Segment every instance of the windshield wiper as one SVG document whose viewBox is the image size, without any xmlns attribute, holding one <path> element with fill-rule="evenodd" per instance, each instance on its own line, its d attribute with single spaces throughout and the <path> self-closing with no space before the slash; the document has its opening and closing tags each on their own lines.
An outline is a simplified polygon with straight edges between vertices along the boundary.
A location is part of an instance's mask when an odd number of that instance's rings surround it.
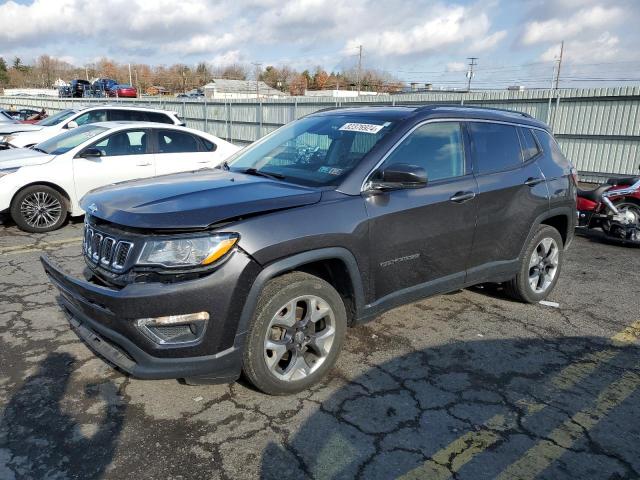
<svg viewBox="0 0 640 480">
<path fill-rule="evenodd" d="M 230 171 L 230 167 L 227 161 L 225 160 L 216 168 L 220 168 L 226 171 Z"/>
<path fill-rule="evenodd" d="M 241 173 L 257 176 L 261 176 L 263 177 L 275 179 L 282 180 L 286 178 L 285 176 L 277 173 L 270 173 L 266 172 L 253 168 L 249 168 L 247 169 L 242 171 Z"/>
<path fill-rule="evenodd" d="M 42 149 L 35 146 L 34 146 L 30 148 L 32 149 L 32 150 L 46 154 L 48 154 L 50 153 Z"/>
</svg>

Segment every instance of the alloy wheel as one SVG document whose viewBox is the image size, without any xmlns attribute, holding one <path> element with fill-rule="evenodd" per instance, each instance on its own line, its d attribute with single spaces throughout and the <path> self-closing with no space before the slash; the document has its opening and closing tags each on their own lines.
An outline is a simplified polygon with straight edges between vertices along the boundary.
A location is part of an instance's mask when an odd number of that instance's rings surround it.
<svg viewBox="0 0 640 480">
<path fill-rule="evenodd" d="M 295 298 L 279 308 L 269 323 L 264 342 L 264 359 L 270 373 L 279 379 L 290 382 L 303 379 L 317 370 L 326 359 L 333 345 L 336 333 L 334 312 L 326 301 L 315 295 L 306 295 Z"/>
<path fill-rule="evenodd" d="M 48 228 L 53 226 L 59 221 L 62 214 L 62 206 L 59 200 L 54 196 L 47 192 L 41 191 L 36 191 L 26 196 L 20 204 L 20 212 L 24 220 L 30 227 L 38 229 Z"/>
<path fill-rule="evenodd" d="M 533 292 L 537 294 L 546 292 L 554 280 L 558 270 L 559 256 L 559 247 L 554 239 L 548 237 L 542 239 L 531 254 L 529 265 L 529 284 Z"/>
</svg>

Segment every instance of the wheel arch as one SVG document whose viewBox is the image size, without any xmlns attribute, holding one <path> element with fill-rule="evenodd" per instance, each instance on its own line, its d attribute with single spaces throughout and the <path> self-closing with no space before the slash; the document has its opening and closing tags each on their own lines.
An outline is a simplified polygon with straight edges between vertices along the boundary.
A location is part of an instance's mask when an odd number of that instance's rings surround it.
<svg viewBox="0 0 640 480">
<path fill-rule="evenodd" d="M 547 211 L 535 218 L 531 225 L 529 233 L 523 245 L 518 258 L 521 258 L 530 240 L 535 234 L 540 225 L 547 225 L 553 227 L 560 233 L 563 243 L 565 249 L 569 246 L 574 236 L 576 210 L 568 206 L 554 208 Z"/>
<path fill-rule="evenodd" d="M 350 251 L 342 247 L 330 247 L 299 253 L 269 264 L 259 273 L 248 294 L 240 316 L 234 347 L 241 348 L 244 343 L 250 320 L 254 314 L 257 303 L 264 286 L 271 279 L 293 271 L 302 271 L 319 276 L 330 283 L 346 301 L 345 305 L 349 319 L 349 325 L 354 322 L 358 314 L 364 308 L 364 289 L 360 271 L 354 256 Z"/>
<path fill-rule="evenodd" d="M 47 181 L 36 181 L 28 183 L 22 186 L 16 191 L 12 197 L 11 202 L 12 206 L 15 199 L 21 192 L 30 187 L 39 185 L 43 185 L 51 188 L 55 190 L 63 196 L 67 203 L 67 209 L 70 214 L 73 206 L 69 193 L 63 188 L 57 184 Z"/>
</svg>

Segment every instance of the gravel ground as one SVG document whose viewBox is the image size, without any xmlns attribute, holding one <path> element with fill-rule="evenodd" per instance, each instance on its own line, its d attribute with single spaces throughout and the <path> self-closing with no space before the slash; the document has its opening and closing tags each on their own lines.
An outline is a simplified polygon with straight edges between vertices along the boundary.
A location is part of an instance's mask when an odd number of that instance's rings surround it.
<svg viewBox="0 0 640 480">
<path fill-rule="evenodd" d="M 569 251 L 559 284 L 549 299 L 560 306 L 523 305 L 506 299 L 498 289 L 474 288 L 397 308 L 368 324 L 351 329 L 336 368 L 320 386 L 292 397 L 266 397 L 244 384 L 188 387 L 175 381 L 141 381 L 121 375 L 96 358 L 72 333 L 37 258 L 45 251 L 72 273 L 81 272 L 80 222 L 48 235 L 25 234 L 12 226 L 0 227 L 0 479 L 133 478 L 173 479 L 306 478 L 497 478 L 609 479 L 640 478 L 640 355 L 639 344 L 640 250 L 602 242 L 598 237 L 578 237 Z"/>
</svg>

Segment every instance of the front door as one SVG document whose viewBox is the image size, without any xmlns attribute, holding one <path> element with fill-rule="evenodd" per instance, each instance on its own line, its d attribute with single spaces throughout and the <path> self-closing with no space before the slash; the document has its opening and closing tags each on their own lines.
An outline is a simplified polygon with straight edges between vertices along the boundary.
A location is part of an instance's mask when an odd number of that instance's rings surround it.
<svg viewBox="0 0 640 480">
<path fill-rule="evenodd" d="M 95 188 L 117 182 L 155 176 L 154 154 L 148 152 L 147 140 L 150 133 L 145 129 L 134 129 L 123 131 L 119 131 L 86 148 L 98 148 L 103 155 L 96 157 L 84 158 L 77 156 L 73 159 L 75 184 L 77 197 L 80 198 L 89 191 Z"/>
<path fill-rule="evenodd" d="M 378 302 L 398 292 L 404 301 L 458 288 L 464 284 L 466 265 L 473 241 L 476 218 L 476 183 L 466 156 L 463 130 L 459 122 L 431 122 L 418 127 L 404 139 L 387 158 L 379 170 L 396 163 L 418 165 L 425 169 L 428 179 L 426 187 L 365 194 L 365 203 L 370 220 L 370 242 L 373 301 Z"/>
</svg>

